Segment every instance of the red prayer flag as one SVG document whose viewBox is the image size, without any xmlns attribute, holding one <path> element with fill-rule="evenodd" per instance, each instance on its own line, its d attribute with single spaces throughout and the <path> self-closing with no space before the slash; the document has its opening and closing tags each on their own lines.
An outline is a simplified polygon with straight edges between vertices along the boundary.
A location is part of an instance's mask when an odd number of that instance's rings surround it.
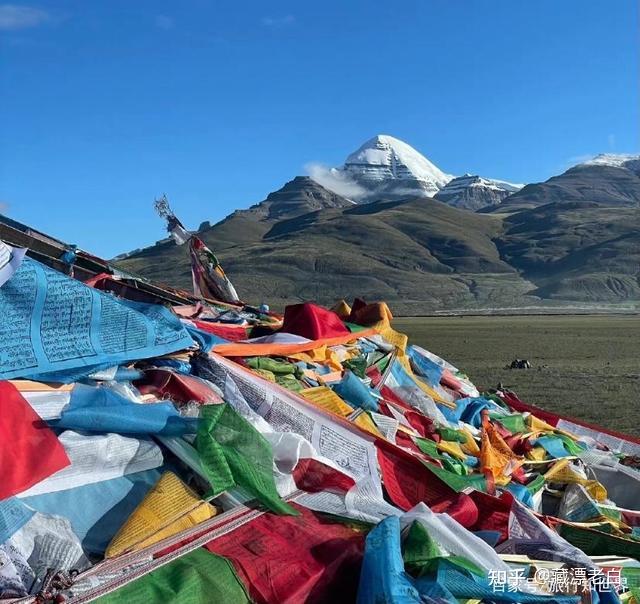
<svg viewBox="0 0 640 604">
<path fill-rule="evenodd" d="M 0 475 L 3 479 L 0 483 L 0 501 L 27 489 L 70 464 L 67 454 L 55 434 L 33 409 L 12 384 L 6 381 L 0 381 L 0 453 Z"/>
<path fill-rule="evenodd" d="M 309 458 L 304 458 L 299 460 L 293 472 L 293 477 L 297 487 L 301 490 L 314 493 L 324 491 L 344 493 L 348 492 L 355 484 L 354 479 L 339 471 L 317 460 Z"/>
<path fill-rule="evenodd" d="M 206 549 L 231 561 L 254 601 L 259 604 L 304 604 L 327 602 L 351 602 L 356 600 L 360 569 L 364 547 L 364 534 L 341 524 L 325 521 L 311 510 L 292 504 L 302 513 L 298 516 L 274 516 L 270 514 L 264 514 L 242 526 L 206 544 Z"/>
<path fill-rule="evenodd" d="M 290 305 L 285 308 L 284 320 L 282 330 L 282 332 L 298 335 L 312 340 L 316 340 L 346 335 L 350 333 L 342 321 L 334 312 L 313 303 L 301 303 L 303 304 Z"/>
<path fill-rule="evenodd" d="M 426 468 L 423 463 L 409 454 L 403 456 L 398 450 L 394 450 L 380 443 L 377 452 L 385 489 L 392 502 L 403 511 L 408 511 L 421 501 L 431 507 L 435 505 L 453 501 L 457 495 L 455 491 Z"/>
<path fill-rule="evenodd" d="M 248 338 L 251 327 L 247 326 L 228 324 L 214 323 L 214 322 L 192 319 L 192 321 L 197 328 L 232 342 L 244 340 Z"/>
<path fill-rule="evenodd" d="M 222 398 L 204 381 L 193 376 L 176 373 L 165 369 L 149 369 L 144 372 L 143 378 L 133 383 L 142 394 L 152 394 L 161 399 L 169 399 L 175 402 L 187 404 L 191 401 L 205 404 L 222 403 Z"/>
<path fill-rule="evenodd" d="M 469 496 L 474 502 L 478 511 L 478 517 L 474 525 L 469 528 L 474 531 L 497 531 L 501 533 L 500 542 L 508 538 L 508 527 L 513 498 L 510 493 L 505 493 L 500 497 L 495 497 L 479 491 L 473 491 Z"/>
</svg>

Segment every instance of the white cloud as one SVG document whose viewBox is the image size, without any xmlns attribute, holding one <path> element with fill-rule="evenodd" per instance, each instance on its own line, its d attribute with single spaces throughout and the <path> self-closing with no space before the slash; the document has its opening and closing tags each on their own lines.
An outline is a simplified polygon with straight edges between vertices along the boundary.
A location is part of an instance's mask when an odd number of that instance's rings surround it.
<svg viewBox="0 0 640 604">
<path fill-rule="evenodd" d="M 175 25 L 174 21 L 171 17 L 164 15 L 157 15 L 155 18 L 155 24 L 157 28 L 164 30 L 168 30 L 173 29 L 174 25 Z"/>
<path fill-rule="evenodd" d="M 348 175 L 341 171 L 334 168 L 330 168 L 320 163 L 310 163 L 305 165 L 305 170 L 312 179 L 322 186 L 342 196 L 352 200 L 357 200 L 366 194 L 366 190 L 361 186 L 352 180 Z"/>
<path fill-rule="evenodd" d="M 269 27 L 275 28 L 289 26 L 295 23 L 295 17 L 290 14 L 280 16 L 271 16 L 263 17 L 261 21 L 262 25 Z"/>
<path fill-rule="evenodd" d="M 616 138 L 615 134 L 612 133 L 608 135 L 608 144 L 610 149 L 615 149 L 616 145 Z"/>
<path fill-rule="evenodd" d="M 0 4 L 0 30 L 5 31 L 12 31 L 36 27 L 50 20 L 50 14 L 41 9 L 25 5 L 5 4 Z"/>
<path fill-rule="evenodd" d="M 582 155 L 572 156 L 567 160 L 566 165 L 574 166 L 591 160 L 598 154 L 584 154 Z"/>
</svg>

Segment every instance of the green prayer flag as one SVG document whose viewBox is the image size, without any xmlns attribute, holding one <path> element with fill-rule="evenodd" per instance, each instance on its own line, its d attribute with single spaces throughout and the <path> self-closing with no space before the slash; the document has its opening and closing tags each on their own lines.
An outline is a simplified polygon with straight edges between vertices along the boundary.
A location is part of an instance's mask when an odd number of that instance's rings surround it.
<svg viewBox="0 0 640 604">
<path fill-rule="evenodd" d="M 461 431 L 447 427 L 441 426 L 437 428 L 437 431 L 444 441 L 456 442 L 465 443 L 467 439 L 466 435 Z"/>
<path fill-rule="evenodd" d="M 272 511 L 281 514 L 298 515 L 297 511 L 282 500 L 277 491 L 273 474 L 273 454 L 270 445 L 256 429 L 227 404 L 204 405 L 201 410 L 201 418 L 195 442 L 205 472 L 215 495 L 238 485 Z"/>
<path fill-rule="evenodd" d="M 528 428 L 522 414 L 512 414 L 504 415 L 500 413 L 491 413 L 490 417 L 501 424 L 505 429 L 514 434 L 527 432 Z"/>
<path fill-rule="evenodd" d="M 637 593 L 639 596 L 635 596 L 640 603 L 640 598 L 638 598 L 640 595 L 640 568 L 628 567 L 623 567 L 621 570 L 621 578 L 626 579 L 627 585 L 631 591 Z"/>
<path fill-rule="evenodd" d="M 216 415 L 221 415 L 228 406 L 226 403 L 219 405 L 206 405 L 201 408 L 201 417 L 195 443 L 203 469 L 211 486 L 213 496 L 217 495 L 236 486 L 236 482 L 232 472 L 226 460 L 223 448 L 215 441 L 212 430 L 217 420 Z"/>
<path fill-rule="evenodd" d="M 619 510 L 597 505 L 595 506 L 602 515 L 613 520 L 618 521 L 622 521 L 623 519 L 622 512 Z"/>
<path fill-rule="evenodd" d="M 384 373 L 389 365 L 393 355 L 386 354 L 379 359 L 373 364 L 377 367 L 380 372 L 384 374 Z"/>
<path fill-rule="evenodd" d="M 299 375 L 301 372 L 299 368 L 290 362 L 277 360 L 269 357 L 251 357 L 246 359 L 247 365 L 253 369 L 258 369 L 265 370 L 277 375 Z"/>
<path fill-rule="evenodd" d="M 437 444 L 432 440 L 420 437 L 416 437 L 414 440 L 417 445 L 422 452 L 432 458 L 442 460 L 446 459 L 444 455 L 441 454 L 437 448 Z"/>
<path fill-rule="evenodd" d="M 363 379 L 366 377 L 367 362 L 367 358 L 363 355 L 346 360 L 342 363 L 344 367 L 350 369 L 354 374 Z"/>
<path fill-rule="evenodd" d="M 451 472 L 443 468 L 438 467 L 433 464 L 423 461 L 423 464 L 434 474 L 454 490 L 459 493 L 469 487 L 476 490 L 486 492 L 487 490 L 487 485 L 485 476 L 480 474 L 475 474 L 464 476 Z"/>
<path fill-rule="evenodd" d="M 555 434 L 563 443 L 565 447 L 569 454 L 573 456 L 577 456 L 585 450 L 585 447 L 579 444 L 571 438 L 565 435 L 561 434 Z"/>
<path fill-rule="evenodd" d="M 276 375 L 275 377 L 276 383 L 285 388 L 291 391 L 295 392 L 299 392 L 303 390 L 302 384 L 299 382 L 293 374 L 289 374 L 285 375 Z"/>
<path fill-rule="evenodd" d="M 457 475 L 461 476 L 465 476 L 468 474 L 465 467 L 464 463 L 457 459 L 451 458 L 444 458 L 441 460 L 444 469 Z"/>
<path fill-rule="evenodd" d="M 229 560 L 200 548 L 166 565 L 156 569 L 144 576 L 95 601 L 99 604 L 146 604 L 150 602 L 182 602 L 192 604 L 204 604 L 212 602 L 227 602 L 237 604 L 250 604 L 251 601 L 243 585 Z"/>
<path fill-rule="evenodd" d="M 425 527 L 418 521 L 414 521 L 409 528 L 403 543 L 403 558 L 407 570 L 414 576 L 418 577 L 436 571 L 440 562 L 444 560 L 470 572 L 481 576 L 485 575 L 484 571 L 467 559 L 461 556 L 451 555 L 444 555 L 440 548 L 430 535 Z"/>
<path fill-rule="evenodd" d="M 443 555 L 437 543 L 433 540 L 424 526 L 419 521 L 414 521 L 410 526 L 403 543 L 403 557 L 407 570 L 416 576 L 420 576 L 430 570 L 431 562 L 435 559 Z"/>
<path fill-rule="evenodd" d="M 572 544 L 581 549 L 588 555 L 612 555 L 630 557 L 640 561 L 640 542 L 634 541 L 630 539 L 626 539 L 599 531 L 584 528 L 566 524 L 562 524 L 559 528 L 560 535 Z M 611 526 L 607 525 L 608 529 L 611 530 Z"/>
<path fill-rule="evenodd" d="M 537 475 L 534 479 L 527 484 L 526 487 L 532 494 L 536 493 L 545 485 L 546 481 L 543 475 Z"/>
<path fill-rule="evenodd" d="M 355 333 L 363 331 L 369 329 L 369 327 L 363 326 L 350 322 L 345 321 L 344 324 L 351 333 Z"/>
</svg>

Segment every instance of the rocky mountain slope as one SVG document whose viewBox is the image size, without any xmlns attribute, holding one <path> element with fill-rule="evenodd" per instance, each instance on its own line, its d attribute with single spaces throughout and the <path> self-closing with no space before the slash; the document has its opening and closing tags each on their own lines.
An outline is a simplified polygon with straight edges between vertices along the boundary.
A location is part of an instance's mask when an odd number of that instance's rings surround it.
<svg viewBox="0 0 640 604">
<path fill-rule="evenodd" d="M 592 160 L 576 165 L 560 175 L 552 177 L 545 182 L 527 185 L 497 205 L 485 210 L 497 212 L 510 212 L 556 202 L 594 202 L 600 205 L 638 207 L 640 203 L 640 158 L 631 156 L 601 155 Z"/>
<path fill-rule="evenodd" d="M 494 206 L 500 204 L 503 200 L 521 189 L 524 186 L 493 179 L 488 179 L 475 175 L 466 174 L 450 181 L 434 195 L 434 198 L 454 207 L 463 208 L 475 211 L 488 206 Z"/>
<path fill-rule="evenodd" d="M 321 186 L 307 176 L 297 176 L 291 181 L 287 183 L 279 190 L 269 194 L 265 200 L 245 210 L 238 210 L 233 214 L 255 215 L 257 219 L 278 220 L 291 218 L 317 210 L 350 207 L 356 204 L 355 203 Z"/>
</svg>

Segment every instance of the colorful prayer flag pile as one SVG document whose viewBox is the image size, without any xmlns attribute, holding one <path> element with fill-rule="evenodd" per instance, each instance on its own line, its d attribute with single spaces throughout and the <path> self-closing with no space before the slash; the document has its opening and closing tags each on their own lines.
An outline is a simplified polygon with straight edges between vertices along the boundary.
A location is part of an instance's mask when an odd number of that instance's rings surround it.
<svg viewBox="0 0 640 604">
<path fill-rule="evenodd" d="M 0 599 L 45 602 L 248 602 L 276 604 L 306 602 L 487 602 L 640 604 L 640 440 L 529 406 L 510 391 L 480 391 L 459 369 L 394 330 L 391 311 L 384 303 L 340 302 L 331 310 L 308 302 L 287 307 L 283 315 L 235 302 L 211 300 L 205 292 L 209 269 L 225 276 L 196 253 L 198 298 L 182 293 L 187 304 L 166 304 L 178 294 L 157 286 L 137 288 L 129 275 L 126 288 L 116 274 L 102 273 L 85 284 L 7 246 L 0 300 Z M 231 296 L 232 286 L 223 279 L 217 285 Z"/>
</svg>

